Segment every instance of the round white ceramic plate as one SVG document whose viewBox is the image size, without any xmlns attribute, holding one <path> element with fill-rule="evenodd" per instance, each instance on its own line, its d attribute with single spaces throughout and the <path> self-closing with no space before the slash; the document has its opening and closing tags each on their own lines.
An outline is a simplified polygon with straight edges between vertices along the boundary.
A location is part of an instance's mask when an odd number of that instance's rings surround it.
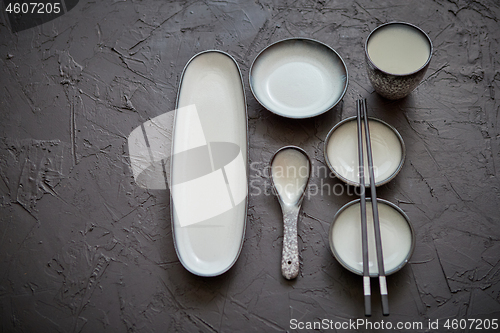
<svg viewBox="0 0 500 333">
<path fill-rule="evenodd" d="M 314 40 L 303 38 L 292 38 L 277 42 L 265 48 L 255 59 L 250 70 L 250 85 L 252 92 L 261 105 L 275 114 L 291 118 L 306 118 L 316 116 L 333 108 L 342 98 L 347 88 L 348 76 L 345 64 L 337 52 L 325 44 Z"/>
<path fill-rule="evenodd" d="M 384 261 L 384 266 L 386 275 L 392 274 L 400 269 L 407 263 L 414 249 L 414 234 L 413 229 L 406 215 L 400 208 L 389 202 L 378 198 L 379 217 Z M 336 215 L 330 227 L 329 236 L 330 247 L 333 254 L 338 261 L 347 269 L 357 274 L 362 275 L 363 268 L 361 236 L 360 200 L 358 199 L 343 206 Z M 367 198 L 367 217 L 369 261 L 370 276 L 376 276 L 378 272 L 374 234 L 371 199 Z"/>
<path fill-rule="evenodd" d="M 326 140 L 324 153 L 326 162 L 333 173 L 339 178 L 351 185 L 359 186 L 358 159 L 358 149 L 357 124 L 356 117 L 350 117 L 338 123 L 328 134 Z M 405 154 L 405 146 L 402 138 L 395 128 L 384 122 L 378 119 L 373 118 L 369 118 L 369 125 L 374 169 L 375 181 L 377 186 L 387 183 L 395 177 L 400 170 L 404 162 Z M 363 141 L 365 168 L 364 167 L 365 185 L 369 187 L 369 179 L 364 130 L 363 126 Z"/>
</svg>

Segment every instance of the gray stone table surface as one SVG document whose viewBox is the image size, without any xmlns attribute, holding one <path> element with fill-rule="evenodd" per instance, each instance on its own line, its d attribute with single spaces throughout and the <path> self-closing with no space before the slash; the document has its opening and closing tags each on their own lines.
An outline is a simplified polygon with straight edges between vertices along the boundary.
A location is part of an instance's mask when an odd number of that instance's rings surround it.
<svg viewBox="0 0 500 333">
<path fill-rule="evenodd" d="M 410 217 L 416 232 L 416 247 L 408 265 L 388 279 L 391 316 L 382 317 L 376 287 L 370 323 L 423 323 L 408 332 L 446 331 L 444 324 L 500 320 L 500 117 L 500 5 L 497 0 L 277 1 L 81 1 L 64 15 L 30 29 L 12 32 L 4 6 L 0 19 L 0 332 L 257 332 L 312 331 L 297 324 L 329 323 L 326 331 L 364 331 L 367 327 L 344 326 L 363 317 L 362 278 L 344 269 L 330 254 L 327 231 L 334 215 L 341 206 L 357 198 L 349 187 L 329 175 L 318 173 L 311 179 L 311 191 L 305 199 L 299 223 L 300 275 L 291 282 L 281 276 L 282 217 L 278 201 L 270 193 L 270 177 L 265 171 L 274 151 L 291 143 L 306 149 L 316 170 L 326 170 L 323 150 L 326 133 L 341 119 L 355 115 L 355 100 L 360 96 L 367 98 L 370 115 L 384 120 L 400 131 L 407 147 L 407 159 L 399 176 L 379 189 L 379 196 L 398 205 Z M 245 240 L 238 260 L 228 272 L 215 278 L 201 278 L 184 270 L 176 255 L 172 238 L 168 190 L 145 190 L 135 185 L 128 157 L 127 136 L 143 122 L 174 109 L 180 76 L 187 61 L 196 53 L 209 49 L 224 50 L 233 56 L 241 68 L 247 99 L 249 135 L 250 191 Z M 291 37 L 309 37 L 330 45 L 344 58 L 349 72 L 349 87 L 341 103 L 325 114 L 305 120 L 288 119 L 273 114 L 261 107 L 252 95 L 248 83 L 249 68 L 257 53 L 272 42 Z M 364 42 L 370 31 L 388 21 L 412 22 L 428 33 L 434 44 L 433 58 L 423 81 L 409 97 L 398 101 L 385 100 L 372 91 L 364 63 Z M 438 320 L 439 330 L 428 326 Z"/>
</svg>

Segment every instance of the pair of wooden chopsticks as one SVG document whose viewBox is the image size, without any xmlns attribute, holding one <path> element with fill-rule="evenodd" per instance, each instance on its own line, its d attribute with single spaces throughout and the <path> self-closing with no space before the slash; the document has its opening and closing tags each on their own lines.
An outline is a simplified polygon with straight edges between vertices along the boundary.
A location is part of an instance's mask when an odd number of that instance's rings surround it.
<svg viewBox="0 0 500 333">
<path fill-rule="evenodd" d="M 372 209 L 378 271 L 382 308 L 383 315 L 389 315 L 389 308 L 387 286 L 384 265 L 379 220 L 375 180 L 373 168 L 373 160 L 369 128 L 367 114 L 366 99 L 357 99 L 357 119 L 358 141 L 359 170 L 360 192 L 360 203 L 362 239 L 363 275 L 363 284 L 365 308 L 365 316 L 371 316 L 371 291 L 369 267 L 368 242 L 367 229 L 366 204 L 364 166 L 362 132 L 361 120 L 363 120 L 364 126 L 370 184 Z"/>
</svg>

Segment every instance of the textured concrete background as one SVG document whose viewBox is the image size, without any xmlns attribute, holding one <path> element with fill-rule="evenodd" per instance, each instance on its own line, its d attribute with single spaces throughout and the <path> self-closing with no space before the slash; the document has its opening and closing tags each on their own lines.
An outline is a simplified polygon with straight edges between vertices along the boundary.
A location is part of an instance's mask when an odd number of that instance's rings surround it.
<svg viewBox="0 0 500 333">
<path fill-rule="evenodd" d="M 425 332 L 429 320 L 439 320 L 441 332 L 446 319 L 500 319 L 500 196 L 499 192 L 500 144 L 499 101 L 495 95 L 500 93 L 500 5 L 496 0 L 402 1 L 270 1 L 260 0 L 247 2 L 83 1 L 65 15 L 37 27 L 12 34 L 5 13 L 0 18 L 0 332 L 125 332 L 180 331 L 193 332 L 290 331 L 290 319 L 313 322 L 325 319 L 341 322 L 363 318 L 361 278 L 340 267 L 329 252 L 327 231 L 334 214 L 344 204 L 356 198 L 351 189 L 326 174 L 315 175 L 311 182 L 319 187 L 336 189 L 336 193 L 310 196 L 303 204 L 302 218 L 299 223 L 301 272 L 296 281 L 288 282 L 280 274 L 282 235 L 281 212 L 276 198 L 269 195 L 269 179 L 264 171 L 274 151 L 286 144 L 297 144 L 308 152 L 316 169 L 324 168 L 323 145 L 327 132 L 337 121 L 355 114 L 355 99 L 362 95 L 368 99 L 369 113 L 388 122 L 399 130 L 407 145 L 407 160 L 398 178 L 379 189 L 379 196 L 398 205 L 408 214 L 416 231 L 416 249 L 408 266 L 388 278 L 391 316 L 382 318 L 377 296 L 373 301 L 374 314 L 370 321 L 423 322 Z M 219 49 L 230 53 L 241 67 L 247 95 L 249 128 L 250 192 L 245 241 L 239 259 L 230 271 L 216 278 L 201 278 L 188 273 L 178 261 L 171 236 L 169 191 L 141 190 L 134 182 L 129 165 L 126 138 L 140 123 L 174 109 L 181 69 L 194 54 L 207 49 Z M 349 87 L 342 103 L 324 115 L 304 120 L 290 120 L 269 113 L 256 102 L 248 88 L 248 70 L 257 53 L 270 43 L 293 36 L 311 37 L 332 46 L 345 59 L 349 72 Z M 435 46 L 432 62 L 423 82 L 408 98 L 394 102 L 384 100 L 374 93 L 365 74 L 363 44 L 370 31 L 380 24 L 395 20 L 416 24 L 429 34 Z"/>
</svg>

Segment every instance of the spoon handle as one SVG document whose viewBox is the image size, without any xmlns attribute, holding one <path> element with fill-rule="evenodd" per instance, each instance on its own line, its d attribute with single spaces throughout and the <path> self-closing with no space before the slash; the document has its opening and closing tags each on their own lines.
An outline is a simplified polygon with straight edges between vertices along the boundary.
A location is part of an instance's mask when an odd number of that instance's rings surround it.
<svg viewBox="0 0 500 333">
<path fill-rule="evenodd" d="M 297 224 L 300 207 L 292 206 L 294 207 L 283 207 L 284 236 L 283 241 L 283 247 L 281 269 L 283 277 L 289 280 L 296 278 L 299 272 L 299 255 L 298 251 L 297 228 Z"/>
</svg>

